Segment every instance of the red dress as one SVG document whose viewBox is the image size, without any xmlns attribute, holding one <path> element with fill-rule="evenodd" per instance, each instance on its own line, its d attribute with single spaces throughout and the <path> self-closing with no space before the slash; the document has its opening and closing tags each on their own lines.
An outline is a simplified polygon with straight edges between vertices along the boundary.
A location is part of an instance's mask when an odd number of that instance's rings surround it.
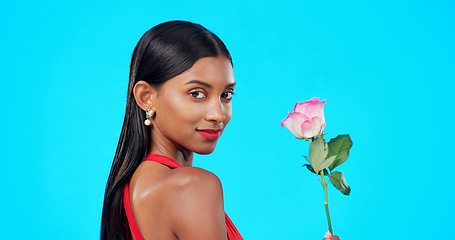
<svg viewBox="0 0 455 240">
<path fill-rule="evenodd" d="M 124 191 L 124 198 L 123 196 L 124 206 L 125 210 L 130 229 L 134 240 L 144 240 L 144 239 L 136 222 L 132 213 L 130 201 L 129 184 L 126 184 Z M 161 155 L 153 154 L 148 154 L 144 160 L 145 161 L 154 161 L 165 165 L 172 168 L 178 168 L 182 166 L 170 158 Z M 244 240 L 226 213 L 225 212 L 225 216 L 227 235 L 227 240 Z"/>
</svg>

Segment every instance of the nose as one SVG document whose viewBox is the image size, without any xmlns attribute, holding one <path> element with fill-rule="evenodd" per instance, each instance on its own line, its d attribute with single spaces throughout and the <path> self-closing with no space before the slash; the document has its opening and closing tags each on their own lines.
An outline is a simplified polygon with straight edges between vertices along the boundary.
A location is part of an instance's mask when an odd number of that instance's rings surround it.
<svg viewBox="0 0 455 240">
<path fill-rule="evenodd" d="M 225 119 L 225 115 L 223 103 L 218 99 L 216 100 L 214 99 L 209 106 L 205 119 L 208 121 L 218 123 L 223 122 Z"/>
</svg>

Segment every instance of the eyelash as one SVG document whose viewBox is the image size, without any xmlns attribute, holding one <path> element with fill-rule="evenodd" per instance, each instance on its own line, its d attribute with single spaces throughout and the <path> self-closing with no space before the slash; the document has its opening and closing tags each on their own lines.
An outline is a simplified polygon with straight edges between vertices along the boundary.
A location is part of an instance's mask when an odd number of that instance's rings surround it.
<svg viewBox="0 0 455 240">
<path fill-rule="evenodd" d="M 232 95 L 233 97 L 234 93 L 233 91 L 227 91 L 225 92 L 221 95 L 221 96 L 227 100 L 232 100 Z M 222 96 L 226 94 L 229 94 L 229 97 Z"/>
<path fill-rule="evenodd" d="M 193 91 L 188 94 L 197 99 L 201 99 L 206 97 L 206 94 L 202 91 Z M 234 92 L 232 91 L 225 91 L 227 92 L 223 92 L 221 96 L 223 98 L 230 101 L 231 100 L 233 95 L 234 95 Z M 203 96 L 202 97 L 198 97 L 199 94 L 203 94 Z M 227 97 L 226 94 L 229 94 Z"/>
<path fill-rule="evenodd" d="M 205 95 L 206 95 L 204 92 L 200 91 L 193 91 L 189 93 L 191 96 L 197 99 L 200 99 L 206 97 Z M 204 95 L 203 97 L 198 97 L 196 96 L 200 93 Z"/>
</svg>

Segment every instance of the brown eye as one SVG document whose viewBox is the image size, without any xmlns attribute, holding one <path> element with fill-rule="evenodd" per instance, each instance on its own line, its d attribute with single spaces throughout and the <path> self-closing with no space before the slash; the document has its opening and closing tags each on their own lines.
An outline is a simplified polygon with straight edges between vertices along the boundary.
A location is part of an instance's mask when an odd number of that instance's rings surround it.
<svg viewBox="0 0 455 240">
<path fill-rule="evenodd" d="M 235 94 L 231 91 L 226 91 L 228 92 L 224 92 L 221 96 L 223 98 L 227 100 L 231 100 L 232 99 L 232 95 Z"/>
<path fill-rule="evenodd" d="M 205 94 L 201 91 L 195 91 L 188 93 L 193 97 L 197 99 L 200 99 L 205 97 Z"/>
</svg>

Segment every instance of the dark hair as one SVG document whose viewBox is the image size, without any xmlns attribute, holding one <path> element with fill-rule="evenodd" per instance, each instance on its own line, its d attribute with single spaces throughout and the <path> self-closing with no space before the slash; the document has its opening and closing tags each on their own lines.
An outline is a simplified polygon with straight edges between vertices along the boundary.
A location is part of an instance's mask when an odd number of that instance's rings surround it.
<svg viewBox="0 0 455 240">
<path fill-rule="evenodd" d="M 222 41 L 214 34 L 199 24 L 183 21 L 171 21 L 157 25 L 146 32 L 139 41 L 133 53 L 131 61 L 126 109 L 121 133 L 108 180 L 106 186 L 101 225 L 101 240 L 120 240 L 129 238 L 129 229 L 123 204 L 123 189 L 148 152 L 150 144 L 150 132 L 148 127 L 144 125 L 145 113 L 136 103 L 133 93 L 134 86 L 140 80 L 144 80 L 153 87 L 158 87 L 166 81 L 188 70 L 199 59 L 205 57 L 216 57 L 221 54 L 225 56 L 232 62 L 230 54 Z"/>
</svg>

